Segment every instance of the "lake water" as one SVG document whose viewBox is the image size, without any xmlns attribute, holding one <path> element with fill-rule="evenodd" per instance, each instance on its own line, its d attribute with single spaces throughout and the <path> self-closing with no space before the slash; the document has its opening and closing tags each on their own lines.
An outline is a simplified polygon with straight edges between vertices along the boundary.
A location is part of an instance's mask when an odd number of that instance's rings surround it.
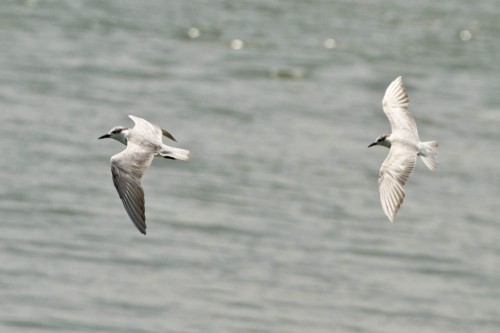
<svg viewBox="0 0 500 333">
<path fill-rule="evenodd" d="M 500 130 L 500 48 L 497 0 L 469 1 L 261 1 L 120 1 L 4 0 L 0 10 L 0 332 L 384 332 L 500 332 Z M 420 160 L 406 187 L 406 198 L 394 225 L 383 214 L 378 195 L 378 170 L 388 151 L 379 147 L 367 149 L 367 145 L 390 128 L 380 103 L 387 85 L 398 75 L 403 75 L 422 140 L 439 140 L 439 169 L 432 174 Z M 156 159 L 144 177 L 148 236 L 141 235 L 128 218 L 112 182 L 108 158 L 124 148 L 118 142 L 96 139 L 115 125 L 131 126 L 129 113 L 145 118 L 170 131 L 179 141 L 174 145 L 191 150 L 189 162 Z"/>
</svg>

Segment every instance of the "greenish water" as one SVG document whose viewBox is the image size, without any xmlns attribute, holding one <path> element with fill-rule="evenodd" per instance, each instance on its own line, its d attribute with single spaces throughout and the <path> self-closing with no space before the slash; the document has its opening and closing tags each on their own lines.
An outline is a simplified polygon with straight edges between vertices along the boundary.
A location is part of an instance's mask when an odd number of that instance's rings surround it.
<svg viewBox="0 0 500 333">
<path fill-rule="evenodd" d="M 115 1 L 5 0 L 0 9 L 0 332 L 496 332 L 500 331 L 500 250 L 499 203 L 500 49 L 497 1 L 289 1 Z M 365 148 L 375 137 L 390 130 L 380 104 L 386 86 L 398 75 L 403 75 L 422 140 L 439 140 L 439 171 L 431 174 L 420 161 L 406 187 L 407 196 L 395 224 L 389 224 L 379 203 L 377 177 L 387 150 Z M 96 140 L 114 125 L 131 125 L 128 113 L 143 117 L 169 130 L 191 154 L 190 162 L 155 160 L 143 179 L 146 196 L 148 236 L 140 235 L 126 214 L 112 183 L 108 158 L 124 148 L 117 143 Z"/>
</svg>

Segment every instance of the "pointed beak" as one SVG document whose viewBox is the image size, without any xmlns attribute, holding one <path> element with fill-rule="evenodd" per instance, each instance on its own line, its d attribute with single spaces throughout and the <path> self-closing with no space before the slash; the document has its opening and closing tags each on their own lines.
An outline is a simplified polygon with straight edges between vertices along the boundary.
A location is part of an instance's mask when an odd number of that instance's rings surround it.
<svg viewBox="0 0 500 333">
<path fill-rule="evenodd" d="M 376 144 L 378 143 L 375 142 L 371 143 L 369 146 L 368 144 L 368 148 L 372 147 L 373 146 L 378 145 Z"/>
<path fill-rule="evenodd" d="M 110 135 L 109 134 L 105 134 L 101 136 L 97 139 L 111 138 L 110 137 Z"/>
</svg>

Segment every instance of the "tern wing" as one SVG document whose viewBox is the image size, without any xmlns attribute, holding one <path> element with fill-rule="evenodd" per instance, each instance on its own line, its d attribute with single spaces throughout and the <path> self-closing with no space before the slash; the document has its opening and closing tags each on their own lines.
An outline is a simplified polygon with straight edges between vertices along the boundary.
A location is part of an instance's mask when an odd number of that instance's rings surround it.
<svg viewBox="0 0 500 333">
<path fill-rule="evenodd" d="M 163 129 L 161 129 L 163 136 L 164 136 L 176 142 L 178 141 L 173 137 L 173 135 L 171 134 L 167 131 Z"/>
<path fill-rule="evenodd" d="M 157 126 L 149 122 L 142 118 L 131 115 L 129 115 L 129 118 L 133 120 L 135 124 L 133 130 L 140 133 L 144 136 L 151 136 L 151 138 L 158 139 L 161 143 L 162 135 L 162 130 Z"/>
<path fill-rule="evenodd" d="M 113 182 L 128 214 L 134 224 L 141 233 L 146 234 L 145 211 L 145 206 L 144 193 L 140 180 L 144 172 L 151 163 L 154 156 L 153 152 L 131 142 L 128 142 L 127 148 L 121 152 L 111 157 L 111 167 Z"/>
<path fill-rule="evenodd" d="M 408 111 L 409 100 L 407 92 L 402 82 L 402 77 L 398 76 L 387 88 L 384 96 L 382 102 L 383 109 L 391 125 L 392 133 L 395 133 L 400 131 L 404 131 L 406 136 L 418 140 L 418 133 L 416 124 L 412 114 Z"/>
<path fill-rule="evenodd" d="M 131 115 L 129 115 L 129 118 L 133 120 L 136 126 L 133 128 L 143 132 L 144 133 L 149 133 L 161 141 L 162 135 L 174 141 L 176 141 L 172 134 L 171 134 L 167 131 L 149 122 L 142 118 Z"/>
<path fill-rule="evenodd" d="M 382 207 L 385 213 L 392 223 L 405 197 L 405 192 L 403 187 L 413 171 L 416 161 L 416 152 L 413 151 L 405 146 L 396 143 L 392 145 L 389 154 L 381 166 L 379 176 L 379 190 Z"/>
</svg>

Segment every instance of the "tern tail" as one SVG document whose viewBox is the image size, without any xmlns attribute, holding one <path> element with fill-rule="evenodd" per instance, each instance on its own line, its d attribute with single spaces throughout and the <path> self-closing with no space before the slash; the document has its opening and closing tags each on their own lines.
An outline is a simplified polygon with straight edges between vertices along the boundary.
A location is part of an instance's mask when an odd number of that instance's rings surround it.
<svg viewBox="0 0 500 333">
<path fill-rule="evenodd" d="M 176 148 L 164 145 L 163 145 L 162 149 L 159 153 L 162 157 L 170 159 L 181 160 L 188 160 L 189 158 L 189 151 L 184 149 Z"/>
<path fill-rule="evenodd" d="M 437 152 L 438 142 L 436 141 L 429 141 L 425 142 L 421 142 L 420 145 L 420 151 L 418 155 L 420 156 L 422 160 L 425 164 L 431 171 L 435 171 L 437 168 Z"/>
</svg>

